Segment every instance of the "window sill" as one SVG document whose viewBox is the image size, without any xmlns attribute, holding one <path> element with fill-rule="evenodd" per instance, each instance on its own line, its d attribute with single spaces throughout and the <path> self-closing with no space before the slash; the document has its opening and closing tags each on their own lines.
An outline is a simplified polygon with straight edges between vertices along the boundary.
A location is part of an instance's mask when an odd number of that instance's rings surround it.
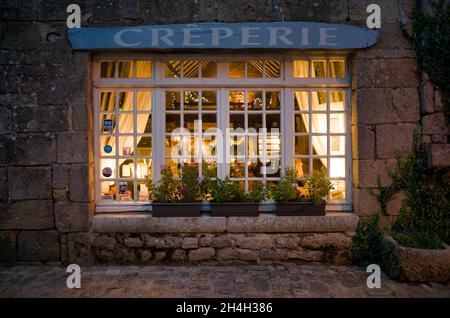
<svg viewBox="0 0 450 318">
<path fill-rule="evenodd" d="M 355 232 L 359 217 L 351 213 L 328 213 L 324 216 L 293 216 L 283 217 L 272 214 L 262 214 L 257 217 L 212 217 L 208 216 L 196 217 L 175 217 L 161 218 L 153 217 L 147 213 L 108 213 L 96 214 L 93 219 L 92 232 L 111 233 L 226 233 L 287 233 L 328 232 Z"/>
</svg>

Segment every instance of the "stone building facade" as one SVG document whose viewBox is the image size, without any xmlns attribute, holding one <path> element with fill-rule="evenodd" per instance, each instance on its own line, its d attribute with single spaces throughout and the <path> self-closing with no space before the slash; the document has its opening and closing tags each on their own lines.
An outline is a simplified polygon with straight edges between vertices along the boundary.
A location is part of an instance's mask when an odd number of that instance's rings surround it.
<svg viewBox="0 0 450 318">
<path fill-rule="evenodd" d="M 220 218 L 158 219 L 144 213 L 95 214 L 94 192 L 93 113 L 91 63 L 93 53 L 73 51 L 66 38 L 66 7 L 74 1 L 6 1 L 0 4 L 1 21 L 0 30 L 0 200 L 0 262 L 92 263 L 96 261 L 107 262 L 133 263 L 205 261 L 219 263 L 241 262 L 318 261 L 345 263 L 345 251 L 349 245 L 359 217 L 367 217 L 379 211 L 378 201 L 369 192 L 369 188 L 378 188 L 378 175 L 383 186 L 389 183 L 387 169 L 394 166 L 396 154 L 405 155 L 411 151 L 414 130 L 420 122 L 423 126 L 423 141 L 430 145 L 431 157 L 434 165 L 449 164 L 448 127 L 443 113 L 439 91 L 430 83 L 421 79 L 413 52 L 402 34 L 401 24 L 410 29 L 413 0 L 377 0 L 382 10 L 382 26 L 378 43 L 369 48 L 350 53 L 352 104 L 353 212 L 331 212 L 323 217 L 277 217 L 265 214 L 257 218 Z M 309 21 L 348 24 L 365 27 L 367 5 L 375 1 L 345 0 L 316 1 L 310 0 L 225 1 L 215 0 L 161 1 L 132 0 L 88 1 L 78 1 L 82 14 L 82 26 L 113 26 L 205 22 L 236 22 Z M 388 213 L 393 217 L 398 214 L 402 198 L 398 197 L 388 204 Z"/>
</svg>

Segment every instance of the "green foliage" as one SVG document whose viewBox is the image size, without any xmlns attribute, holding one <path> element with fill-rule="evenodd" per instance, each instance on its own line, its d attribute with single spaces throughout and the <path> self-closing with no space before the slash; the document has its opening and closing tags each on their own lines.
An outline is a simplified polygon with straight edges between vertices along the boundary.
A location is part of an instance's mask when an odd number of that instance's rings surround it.
<svg viewBox="0 0 450 318">
<path fill-rule="evenodd" d="M 393 233 L 399 235 L 402 233 L 433 233 L 442 240 L 450 242 L 450 219 L 449 215 L 450 207 L 450 168 L 433 168 L 429 167 L 428 153 L 424 145 L 419 142 L 420 138 L 420 131 L 418 128 L 415 133 L 412 153 L 405 158 L 397 158 L 396 168 L 388 173 L 393 182 L 390 186 L 381 188 L 377 197 L 382 207 L 382 211 L 385 215 L 387 201 L 397 192 L 403 190 L 406 196 L 406 204 L 402 209 L 399 217 L 393 225 Z"/>
<path fill-rule="evenodd" d="M 254 182 L 252 188 L 247 197 L 247 200 L 250 202 L 260 202 L 265 200 L 266 198 L 266 190 L 262 182 Z"/>
<path fill-rule="evenodd" d="M 212 185 L 211 191 L 212 201 L 217 203 L 228 202 L 241 202 L 246 201 L 246 196 L 241 186 L 241 182 L 237 181 L 232 181 L 227 176 L 224 180 L 216 179 L 213 186 Z"/>
<path fill-rule="evenodd" d="M 384 258 L 388 254 L 388 249 L 384 241 L 384 236 L 380 228 L 380 216 L 378 213 L 367 220 L 359 220 L 356 232 L 353 238 L 353 242 L 349 250 L 350 252 L 353 263 L 358 265 L 381 264 Z"/>
<path fill-rule="evenodd" d="M 413 231 L 411 232 L 405 232 L 393 233 L 393 236 L 398 243 L 403 246 L 407 247 L 427 249 L 442 249 L 440 237 L 436 234 L 432 232 L 422 231 Z"/>
<path fill-rule="evenodd" d="M 297 177 L 295 169 L 285 169 L 285 175 L 281 179 L 278 185 L 273 185 L 270 189 L 270 195 L 272 199 L 278 202 L 284 202 L 295 201 L 299 199 L 299 194 L 298 190 Z"/>
<path fill-rule="evenodd" d="M 181 183 L 175 179 L 172 171 L 170 167 L 165 167 L 161 169 L 161 178 L 158 186 L 154 186 L 151 183 L 151 179 L 147 178 L 147 186 L 152 188 L 152 192 L 151 196 L 154 201 L 163 203 L 176 202 L 180 202 L 182 195 L 180 189 Z"/>
<path fill-rule="evenodd" d="M 198 169 L 196 165 L 184 165 L 182 169 L 181 185 L 179 190 L 181 194 L 181 202 L 196 202 L 200 200 L 201 192 L 200 182 L 198 177 L 199 173 Z"/>
<path fill-rule="evenodd" d="M 217 170 L 216 165 L 208 165 L 208 164 L 204 162 L 202 166 L 202 171 L 203 177 L 200 183 L 200 185 L 201 199 L 207 201 L 212 200 L 212 191 L 216 184 L 215 175 L 216 177 L 216 172 Z"/>
<path fill-rule="evenodd" d="M 326 197 L 329 191 L 334 188 L 331 181 L 326 175 L 326 171 L 323 169 L 320 171 L 316 171 L 310 176 L 306 180 L 305 186 L 307 191 L 307 195 L 308 199 L 313 201 L 315 205 L 319 205 L 323 202 L 323 198 Z"/>
<path fill-rule="evenodd" d="M 431 13 L 426 13 L 422 11 L 422 0 L 416 0 L 416 4 L 413 13 L 413 33 L 409 34 L 404 30 L 404 34 L 415 52 L 418 60 L 419 66 L 429 77 L 432 82 L 439 87 L 443 95 L 444 108 L 448 121 L 450 121 L 450 82 L 448 79 L 450 72 L 450 3 L 446 0 L 432 0 Z"/>
</svg>

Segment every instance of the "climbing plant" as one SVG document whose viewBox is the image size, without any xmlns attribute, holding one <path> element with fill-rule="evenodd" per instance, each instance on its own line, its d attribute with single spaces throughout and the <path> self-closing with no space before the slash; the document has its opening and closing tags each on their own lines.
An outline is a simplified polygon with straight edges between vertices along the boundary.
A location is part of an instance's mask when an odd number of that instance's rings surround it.
<svg viewBox="0 0 450 318">
<path fill-rule="evenodd" d="M 416 0 L 413 12 L 413 29 L 411 34 L 404 29 L 404 34 L 416 54 L 420 70 L 426 73 L 430 80 L 441 90 L 443 102 L 444 110 L 448 122 L 450 123 L 450 82 L 449 78 L 450 70 L 450 4 L 448 0 L 430 0 L 430 7 L 427 14 L 423 8 L 425 4 L 423 0 Z"/>
</svg>

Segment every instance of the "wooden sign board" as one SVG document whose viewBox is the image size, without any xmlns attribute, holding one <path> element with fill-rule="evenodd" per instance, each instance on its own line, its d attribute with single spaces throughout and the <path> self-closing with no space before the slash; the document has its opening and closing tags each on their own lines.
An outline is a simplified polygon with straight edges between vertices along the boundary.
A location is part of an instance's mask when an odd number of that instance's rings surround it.
<svg viewBox="0 0 450 318">
<path fill-rule="evenodd" d="M 73 49 L 80 50 L 125 49 L 251 49 L 306 49 L 337 50 L 366 48 L 376 43 L 379 35 L 377 31 L 358 27 L 352 25 L 309 22 L 270 22 L 265 23 L 206 23 L 136 26 L 132 27 L 92 27 L 68 29 L 68 39 Z"/>
</svg>

